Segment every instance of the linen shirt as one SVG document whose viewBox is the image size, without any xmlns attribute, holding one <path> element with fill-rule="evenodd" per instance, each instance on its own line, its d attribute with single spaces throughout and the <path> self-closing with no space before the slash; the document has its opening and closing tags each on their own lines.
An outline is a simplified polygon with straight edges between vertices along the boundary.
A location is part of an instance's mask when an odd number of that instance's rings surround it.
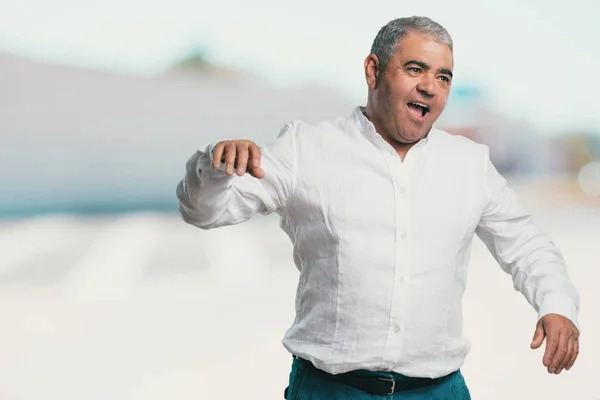
<svg viewBox="0 0 600 400">
<path fill-rule="evenodd" d="M 186 222 L 205 229 L 241 223 L 258 214 L 279 213 L 281 227 L 293 243 L 293 260 L 300 273 L 295 302 L 295 319 L 283 338 L 283 345 L 291 353 L 311 361 L 316 367 L 333 374 L 359 369 L 394 371 L 408 376 L 441 377 L 460 368 L 471 345 L 462 332 L 462 300 L 473 238 L 476 234 L 486 245 L 503 270 L 512 276 L 515 289 L 521 292 L 541 317 L 549 313 L 561 314 L 578 325 L 579 296 L 569 277 L 561 253 L 521 208 L 514 193 L 490 161 L 488 148 L 463 137 L 453 135 L 433 127 L 425 138 L 410 149 L 403 161 L 389 144 L 383 140 L 363 113 L 364 108 L 358 106 L 350 116 L 313 125 L 298 120 L 290 121 L 270 144 L 262 147 L 261 167 L 266 171 L 264 179 L 257 179 L 248 174 L 227 176 L 221 167 L 213 170 L 211 163 L 213 144 L 205 145 L 188 160 L 186 174 L 177 187 L 181 215 Z"/>
</svg>

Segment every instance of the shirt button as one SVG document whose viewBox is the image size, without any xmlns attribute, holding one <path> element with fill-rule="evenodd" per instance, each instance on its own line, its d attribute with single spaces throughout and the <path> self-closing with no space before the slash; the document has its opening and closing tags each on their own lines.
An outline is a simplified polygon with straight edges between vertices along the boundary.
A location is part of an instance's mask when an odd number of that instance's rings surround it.
<svg viewBox="0 0 600 400">
<path fill-rule="evenodd" d="M 396 332 L 399 332 L 400 330 L 400 328 L 397 324 L 394 328 L 395 333 Z"/>
<path fill-rule="evenodd" d="M 404 283 L 405 282 L 405 278 L 403 277 L 400 278 L 400 283 Z"/>
<path fill-rule="evenodd" d="M 407 235 L 407 231 L 406 230 L 402 230 L 400 233 L 400 237 L 403 239 L 406 239 Z"/>
<path fill-rule="evenodd" d="M 405 193 L 406 193 L 406 188 L 403 186 L 399 186 L 397 190 L 397 193 L 401 195 Z"/>
</svg>

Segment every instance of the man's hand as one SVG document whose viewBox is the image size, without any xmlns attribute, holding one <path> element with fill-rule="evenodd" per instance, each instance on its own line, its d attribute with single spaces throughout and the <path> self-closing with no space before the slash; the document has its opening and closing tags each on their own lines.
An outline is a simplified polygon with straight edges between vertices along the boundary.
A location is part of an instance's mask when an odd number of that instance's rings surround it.
<svg viewBox="0 0 600 400">
<path fill-rule="evenodd" d="M 233 140 L 229 141 L 221 141 L 215 146 L 213 152 L 212 165 L 215 169 L 219 167 L 222 162 L 225 162 L 225 171 L 227 175 L 232 176 L 235 168 L 237 175 L 242 176 L 247 172 L 258 179 L 262 179 L 265 174 L 264 170 L 260 167 L 261 155 L 261 151 L 257 145 L 253 142 L 248 140 Z"/>
<path fill-rule="evenodd" d="M 545 353 L 543 359 L 543 365 L 548 368 L 548 373 L 560 374 L 563 369 L 569 370 L 573 365 L 579 353 L 579 331 L 569 319 L 557 314 L 547 314 L 538 322 L 531 346 L 532 349 L 538 349 L 542 344 L 545 337 L 547 337 Z"/>
</svg>

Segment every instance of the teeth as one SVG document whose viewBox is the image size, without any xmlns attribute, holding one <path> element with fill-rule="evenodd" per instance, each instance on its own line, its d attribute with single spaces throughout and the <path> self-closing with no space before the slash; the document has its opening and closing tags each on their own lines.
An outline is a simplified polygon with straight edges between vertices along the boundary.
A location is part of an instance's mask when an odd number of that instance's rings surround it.
<svg viewBox="0 0 600 400">
<path fill-rule="evenodd" d="M 421 107 L 421 111 L 422 117 L 425 117 L 426 113 L 429 111 L 429 107 L 426 105 L 422 103 L 418 102 L 411 102 L 409 104 Z"/>
</svg>

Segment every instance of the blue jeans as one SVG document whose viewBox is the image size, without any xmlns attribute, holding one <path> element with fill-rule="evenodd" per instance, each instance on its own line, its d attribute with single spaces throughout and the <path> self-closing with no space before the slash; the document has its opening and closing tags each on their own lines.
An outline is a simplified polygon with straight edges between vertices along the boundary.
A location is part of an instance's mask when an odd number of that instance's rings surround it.
<svg viewBox="0 0 600 400">
<path fill-rule="evenodd" d="M 288 400 L 470 400 L 471 398 L 463 376 L 459 370 L 451 374 L 440 382 L 434 385 L 396 393 L 392 395 L 373 395 L 329 378 L 327 374 L 320 373 L 294 357 L 289 380 L 289 385 L 286 391 Z"/>
</svg>

